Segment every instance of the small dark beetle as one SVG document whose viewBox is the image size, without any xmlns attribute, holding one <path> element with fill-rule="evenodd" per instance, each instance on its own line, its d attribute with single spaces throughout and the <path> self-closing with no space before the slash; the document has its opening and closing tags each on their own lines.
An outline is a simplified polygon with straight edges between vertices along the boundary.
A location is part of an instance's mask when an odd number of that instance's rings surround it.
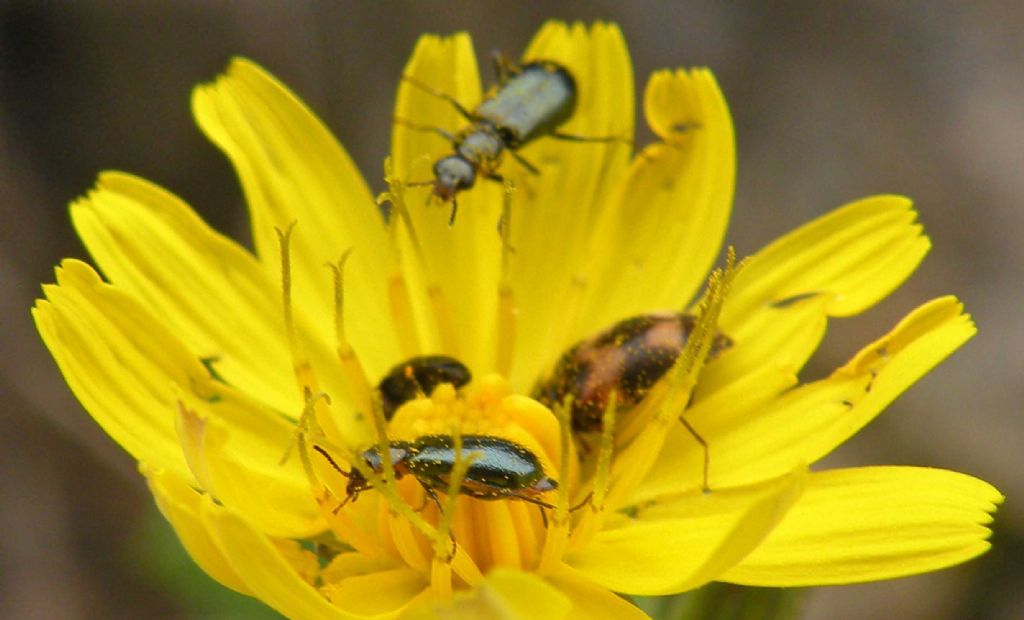
<svg viewBox="0 0 1024 620">
<path fill-rule="evenodd" d="M 565 67 L 552 61 L 538 60 L 519 66 L 499 55 L 495 60 L 500 82 L 474 110 L 467 109 L 451 96 L 407 76 L 405 80 L 414 86 L 450 102 L 472 125 L 455 134 L 439 128 L 421 125 L 400 119 L 398 121 L 412 128 L 437 132 L 452 143 L 455 153 L 437 161 L 433 168 L 435 180 L 426 184 L 433 185 L 433 195 L 453 205 L 449 224 L 454 223 L 457 208 L 456 194 L 473 186 L 478 175 L 490 180 L 503 182 L 503 178 L 497 171 L 502 155 L 506 150 L 532 174 L 539 174 L 539 170 L 514 151 L 543 135 L 566 140 L 603 142 L 622 141 L 620 137 L 587 137 L 560 133 L 555 130 L 572 116 L 577 103 L 577 88 L 575 80 Z"/>
<path fill-rule="evenodd" d="M 470 371 L 460 362 L 452 357 L 441 355 L 416 356 L 393 367 L 385 377 L 379 382 L 378 387 L 381 397 L 383 412 L 386 419 L 390 420 L 401 405 L 419 396 L 430 396 L 435 388 L 444 383 L 451 383 L 456 389 L 468 384 L 472 378 Z"/>
<path fill-rule="evenodd" d="M 464 459 L 475 453 L 476 459 L 470 463 L 460 488 L 460 493 L 475 498 L 488 500 L 505 499 L 517 499 L 548 508 L 554 507 L 540 498 L 542 494 L 557 488 L 557 482 L 546 475 L 537 456 L 524 447 L 503 438 L 483 435 L 463 435 L 462 455 Z M 413 475 L 429 495 L 436 502 L 436 490 L 447 491 L 456 458 L 453 436 L 445 435 L 425 435 L 411 442 L 390 441 L 389 448 L 396 478 Z M 361 492 L 372 487 L 369 482 L 356 468 L 344 472 L 323 447 L 314 445 L 314 449 L 326 458 L 337 471 L 348 478 L 346 490 L 347 496 L 339 507 L 350 501 L 355 501 Z M 379 446 L 374 446 L 361 453 L 360 457 L 371 470 L 379 474 L 384 470 Z"/>
<path fill-rule="evenodd" d="M 573 397 L 571 415 L 573 430 L 584 433 L 599 431 L 612 391 L 616 393 L 618 413 L 624 414 L 637 405 L 654 385 L 672 366 L 682 351 L 696 323 L 694 315 L 674 313 L 645 314 L 624 320 L 591 338 L 578 343 L 561 356 L 550 376 L 535 386 L 532 397 L 550 408 L 561 403 L 569 394 Z M 732 345 L 731 339 L 722 334 L 716 334 L 707 359 L 712 359 Z"/>
</svg>

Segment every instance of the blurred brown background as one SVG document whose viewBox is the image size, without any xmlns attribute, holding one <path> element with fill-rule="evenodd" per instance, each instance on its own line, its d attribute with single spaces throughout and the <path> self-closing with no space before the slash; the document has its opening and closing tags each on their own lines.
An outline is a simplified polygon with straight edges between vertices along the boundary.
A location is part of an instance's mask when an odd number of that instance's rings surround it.
<svg viewBox="0 0 1024 620">
<path fill-rule="evenodd" d="M 935 247 L 919 271 L 894 296 L 863 317 L 834 324 L 811 372 L 818 375 L 837 365 L 921 301 L 950 292 L 960 295 L 981 328 L 977 338 L 894 404 L 885 415 L 829 459 L 832 464 L 918 464 L 957 469 L 989 480 L 1010 497 L 998 515 L 995 549 L 979 560 L 942 573 L 876 584 L 815 590 L 807 598 L 806 618 L 1024 619 L 1024 528 L 1022 459 L 1024 383 L 1024 242 L 1024 4 L 1011 2 L 925 3 L 706 2 L 558 3 L 454 2 L 0 2 L 0 402 L 0 618 L 255 617 L 205 602 L 206 591 L 180 575 L 181 558 L 152 514 L 152 503 L 131 461 L 91 421 L 70 394 L 32 327 L 28 309 L 61 257 L 84 255 L 70 228 L 66 204 L 91 186 L 98 171 L 113 168 L 136 172 L 181 194 L 216 226 L 248 242 L 240 191 L 225 159 L 200 136 L 189 115 L 191 86 L 214 77 L 235 53 L 255 58 L 298 92 L 339 136 L 377 189 L 389 140 L 391 100 L 402 65 L 419 32 L 471 31 L 482 56 L 494 48 L 517 53 L 546 17 L 619 22 L 633 53 L 639 93 L 649 73 L 658 67 L 704 65 L 713 68 L 730 104 L 739 137 L 738 185 L 730 239 L 743 254 L 845 201 L 872 193 L 895 192 L 914 197 Z"/>
</svg>

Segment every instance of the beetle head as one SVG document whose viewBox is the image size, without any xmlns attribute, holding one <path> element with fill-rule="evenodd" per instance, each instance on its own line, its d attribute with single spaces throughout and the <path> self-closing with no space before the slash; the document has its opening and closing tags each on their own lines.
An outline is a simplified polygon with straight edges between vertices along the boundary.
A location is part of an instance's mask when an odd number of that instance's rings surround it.
<svg viewBox="0 0 1024 620">
<path fill-rule="evenodd" d="M 433 186 L 433 194 L 446 202 L 454 200 L 456 193 L 472 187 L 475 181 L 476 173 L 472 164 L 460 155 L 451 155 L 438 160 L 433 167 L 435 178 Z"/>
<path fill-rule="evenodd" d="M 390 458 L 396 478 L 401 478 L 407 471 L 405 464 L 410 455 L 410 451 L 407 442 L 393 441 L 390 445 Z M 355 501 L 361 492 L 371 488 L 371 482 L 354 466 L 348 473 L 348 482 L 346 488 L 347 497 L 345 501 Z M 363 452 L 361 456 L 368 468 L 378 474 L 383 472 L 383 461 L 379 447 L 375 445 Z"/>
</svg>

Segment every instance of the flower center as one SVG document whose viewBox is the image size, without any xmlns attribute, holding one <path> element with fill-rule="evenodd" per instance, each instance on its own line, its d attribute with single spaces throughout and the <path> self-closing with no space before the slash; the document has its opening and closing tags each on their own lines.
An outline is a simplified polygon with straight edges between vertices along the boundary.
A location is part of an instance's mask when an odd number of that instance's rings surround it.
<svg viewBox="0 0 1024 620">
<path fill-rule="evenodd" d="M 397 498 L 442 535 L 447 532 L 451 540 L 442 546 L 446 553 L 457 544 L 483 574 L 498 566 L 532 570 L 539 565 L 561 487 L 569 500 L 575 500 L 578 475 L 577 458 L 570 443 L 565 480 L 559 480 L 562 464 L 562 431 L 558 420 L 550 410 L 531 398 L 511 392 L 506 379 L 494 373 L 481 379 L 462 396 L 449 383 L 438 386 L 429 397 L 419 397 L 400 406 L 388 427 L 390 445 L 409 445 L 407 453 L 395 453 L 394 470 L 397 478 Z M 361 523 L 365 532 L 375 532 L 379 546 L 396 560 L 429 576 L 439 541 L 410 525 L 409 518 L 384 494 L 371 487 L 360 494 L 359 501 L 348 502 L 339 513 L 344 522 L 335 524 L 339 538 L 348 539 L 349 530 L 342 524 Z M 455 471 L 457 459 L 466 463 L 461 479 Z M 460 490 L 454 498 L 448 494 L 455 482 Z M 457 435 L 462 445 L 460 453 L 453 446 Z"/>
<path fill-rule="evenodd" d="M 425 437 L 451 437 L 458 431 L 464 440 L 463 456 L 471 461 L 451 512 L 443 515 L 445 489 L 431 489 L 432 482 L 448 482 L 445 474 L 450 472 L 450 462 L 433 462 L 399 481 L 401 497 L 414 507 L 423 506 L 421 513 L 427 522 L 437 527 L 446 518 L 453 538 L 469 555 L 483 573 L 496 566 L 524 569 L 536 568 L 539 562 L 551 509 L 557 499 L 557 490 L 538 481 L 557 480 L 562 460 L 558 420 L 548 409 L 536 401 L 510 392 L 507 381 L 499 375 L 488 375 L 464 397 L 459 396 L 452 384 L 440 384 L 429 398 L 420 398 L 403 405 L 391 420 L 389 434 L 392 440 L 414 442 Z M 429 543 L 423 535 L 412 539 L 391 537 L 396 550 L 401 557 L 418 556 L 429 549 Z M 537 460 L 519 459 L 507 450 L 511 446 L 519 447 Z M 556 481 L 571 491 L 575 470 L 573 465 L 568 481 Z M 393 518 L 389 510 L 379 510 L 379 517 L 386 523 Z M 569 465 L 574 463 L 574 456 L 569 454 Z M 488 438 L 483 444 L 475 438 Z M 541 470 L 530 471 L 536 464 Z"/>
</svg>

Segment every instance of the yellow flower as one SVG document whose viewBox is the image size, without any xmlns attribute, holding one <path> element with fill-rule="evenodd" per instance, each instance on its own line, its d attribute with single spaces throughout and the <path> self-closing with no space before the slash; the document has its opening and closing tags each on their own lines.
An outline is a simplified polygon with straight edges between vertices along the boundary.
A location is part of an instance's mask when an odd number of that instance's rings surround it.
<svg viewBox="0 0 1024 620">
<path fill-rule="evenodd" d="M 796 376 L 824 335 L 827 318 L 858 314 L 884 297 L 913 271 L 930 246 L 907 199 L 875 196 L 845 206 L 776 241 L 741 265 L 715 271 L 699 304 L 693 301 L 720 251 L 732 201 L 735 161 L 733 130 L 724 99 L 708 70 L 659 71 L 648 81 L 643 111 L 658 141 L 634 157 L 621 141 L 582 144 L 541 137 L 518 153 L 541 170 L 536 176 L 508 156 L 498 169 L 515 187 L 482 181 L 459 195 L 459 219 L 449 228 L 447 209 L 423 205 L 429 188 L 402 185 L 431 179 L 430 163 L 453 150 L 443 137 L 411 123 L 455 130 L 468 124 L 449 103 L 404 80 L 399 90 L 394 134 L 388 223 L 348 156 L 315 116 L 287 89 L 250 61 L 236 60 L 219 80 L 196 90 L 192 103 L 199 126 L 235 165 L 251 210 L 255 255 L 209 228 L 180 199 L 148 182 L 122 173 L 103 173 L 95 189 L 71 207 L 74 225 L 107 280 L 81 261 L 65 260 L 33 311 L 38 328 L 72 390 L 100 425 L 138 461 L 159 506 L 198 565 L 220 582 L 296 618 L 428 617 L 439 610 L 457 617 L 646 617 L 617 593 L 643 595 L 681 592 L 714 580 L 775 587 L 851 583 L 918 573 L 956 564 L 986 551 L 990 514 L 1003 497 L 990 485 L 960 473 L 914 467 L 873 467 L 809 472 L 806 468 L 854 434 L 910 385 L 974 334 L 974 325 L 950 296 L 925 303 L 825 379 L 799 385 Z M 426 434 L 489 435 L 529 449 L 558 487 L 532 502 L 445 494 L 430 502 L 413 474 L 385 484 L 398 470 L 356 466 L 373 487 L 339 509 L 348 482 L 326 457 L 344 469 L 378 441 L 375 384 L 401 361 L 425 353 L 444 353 L 465 363 L 475 380 L 458 390 L 447 384 L 402 406 L 387 426 L 388 439 L 413 441 Z M 680 360 L 633 412 L 606 407 L 604 432 L 575 445 L 560 405 L 551 410 L 528 396 L 565 349 L 624 318 L 688 306 L 700 317 Z M 578 106 L 562 131 L 583 136 L 632 136 L 633 108 L 631 63 L 617 27 L 547 24 L 532 42 L 523 59 L 549 59 L 568 67 L 578 85 Z M 469 37 L 421 38 L 405 75 L 471 105 L 483 97 Z M 733 344 L 711 361 L 707 353 L 717 329 Z M 709 466 L 697 441 L 676 419 L 684 418 L 709 444 Z M 459 452 L 453 484 L 478 452 Z"/>
</svg>

